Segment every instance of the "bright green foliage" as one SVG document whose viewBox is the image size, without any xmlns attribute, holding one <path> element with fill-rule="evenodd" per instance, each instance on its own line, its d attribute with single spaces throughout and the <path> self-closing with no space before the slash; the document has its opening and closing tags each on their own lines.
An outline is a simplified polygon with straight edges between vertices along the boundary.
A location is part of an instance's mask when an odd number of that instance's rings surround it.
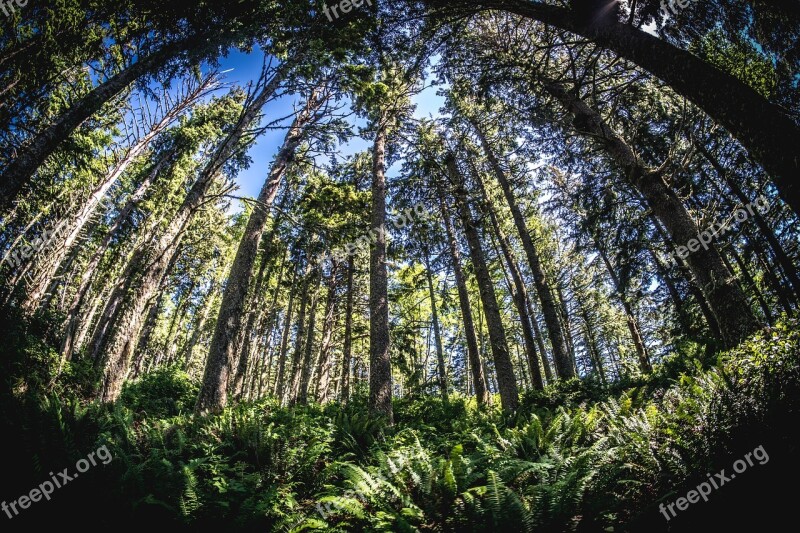
<svg viewBox="0 0 800 533">
<path fill-rule="evenodd" d="M 196 388 L 180 370 L 160 370 L 126 387 L 120 403 L 106 408 L 20 396 L 13 400 L 25 408 L 25 426 L 39 435 L 35 468 L 50 468 L 51 456 L 63 461 L 106 443 L 115 460 L 80 489 L 108 494 L 101 520 L 120 520 L 141 526 L 159 524 L 286 531 L 527 531 L 598 530 L 634 522 L 645 513 L 653 513 L 661 499 L 696 481 L 697 473 L 717 471 L 743 452 L 767 441 L 776 446 L 786 438 L 772 429 L 798 415 L 800 391 L 797 320 L 789 320 L 727 354 L 708 371 L 699 363 L 672 377 L 670 386 L 640 385 L 598 401 L 597 393 L 568 384 L 529 398 L 514 419 L 495 410 L 478 412 L 455 394 L 446 406 L 439 398 L 407 398 L 396 402 L 396 424 L 392 428 L 366 414 L 365 398 L 356 397 L 345 407 L 338 405 L 281 408 L 272 399 L 228 408 L 221 415 L 199 418 L 184 415 Z"/>
<path fill-rule="evenodd" d="M 187 374 L 176 368 L 161 368 L 145 375 L 140 381 L 129 384 L 121 395 L 120 402 L 142 416 L 150 418 L 167 418 L 190 412 L 193 407 L 198 390 Z"/>
<path fill-rule="evenodd" d="M 728 72 L 737 78 L 746 83 L 766 98 L 774 97 L 778 83 L 778 76 L 774 66 L 750 42 L 739 40 L 732 42 L 724 38 L 720 31 L 712 31 L 703 38 L 695 47 L 699 56 L 720 69 Z"/>
</svg>

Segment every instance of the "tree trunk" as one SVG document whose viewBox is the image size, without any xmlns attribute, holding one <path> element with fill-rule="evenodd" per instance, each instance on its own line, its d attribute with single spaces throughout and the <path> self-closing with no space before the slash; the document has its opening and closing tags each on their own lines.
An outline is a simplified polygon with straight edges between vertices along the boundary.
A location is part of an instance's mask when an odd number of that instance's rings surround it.
<svg viewBox="0 0 800 533">
<path fill-rule="evenodd" d="M 796 298 L 800 298 L 800 278 L 797 268 L 787 254 L 764 216 L 757 210 L 753 210 L 753 219 L 770 246 L 778 263 L 781 267 L 789 280 Z M 743 207 L 748 205 L 752 202 L 742 190 L 730 174 L 702 143 L 694 141 L 693 146 L 704 156 L 720 179 L 725 183 Z"/>
<path fill-rule="evenodd" d="M 599 113 L 577 97 L 569 93 L 558 83 L 547 81 L 545 85 L 547 91 L 573 115 L 583 134 L 590 135 L 605 147 L 610 155 L 620 167 L 628 181 L 643 195 L 655 215 L 664 224 L 674 243 L 687 243 L 700 238 L 700 231 L 678 196 L 667 184 L 661 171 L 645 167 L 631 147 L 604 122 Z M 752 312 L 746 299 L 726 269 L 718 251 L 712 242 L 707 248 L 703 246 L 688 256 L 687 262 L 705 294 L 722 331 L 724 347 L 731 348 L 759 329 L 759 324 Z"/>
<path fill-rule="evenodd" d="M 774 324 L 774 318 L 771 310 L 756 282 L 752 276 L 747 265 L 737 251 L 732 245 L 727 248 L 727 251 L 733 258 L 742 276 L 749 287 L 752 293 L 762 310 L 766 319 L 768 324 Z M 733 271 L 733 267 L 728 260 L 724 251 L 720 254 L 729 270 Z M 781 286 L 776 289 L 781 290 Z"/>
<path fill-rule="evenodd" d="M 705 318 L 710 331 L 715 339 L 722 341 L 722 332 L 716 317 L 712 311 L 705 293 L 701 290 L 696 281 L 691 274 L 691 270 L 684 260 L 678 257 L 677 264 L 681 277 L 687 281 L 688 287 L 691 294 L 695 299 L 702 313 Z M 649 217 L 661 238 L 667 245 L 672 254 L 676 254 L 676 246 L 658 218 L 652 212 Z M 656 260 L 661 263 L 661 258 Z"/>
<path fill-rule="evenodd" d="M 261 330 L 261 322 L 264 320 L 256 320 L 256 315 L 254 312 L 248 320 L 248 328 L 245 333 L 246 337 L 239 359 L 235 376 L 232 385 L 232 389 L 238 398 L 242 397 L 244 382 L 251 356 L 253 341 L 252 329 L 257 332 Z M 276 310 L 277 302 L 283 280 L 286 261 L 281 261 L 281 265 L 278 273 L 276 285 L 273 291 L 271 302 L 266 313 L 259 313 L 258 316 L 263 317 L 268 317 L 268 324 L 265 329 L 268 333 L 272 331 L 274 321 L 277 314 Z M 262 303 L 262 299 L 259 293 L 264 290 L 262 282 L 256 284 L 256 289 L 253 300 L 253 304 L 260 307 Z M 269 281 L 271 277 L 271 272 L 267 275 L 263 276 L 263 280 Z M 258 346 L 258 342 L 256 342 L 256 350 Z"/>
<path fill-rule="evenodd" d="M 505 331 L 492 279 L 481 247 L 479 235 L 468 203 L 463 176 L 457 166 L 453 154 L 448 154 L 446 161 L 448 173 L 451 181 L 455 186 L 456 200 L 461 216 L 462 223 L 467 241 L 471 252 L 471 257 L 479 287 L 487 323 L 497 380 L 503 409 L 507 411 L 513 411 L 517 409 L 519 401 L 518 391 L 515 374 L 508 350 Z"/>
<path fill-rule="evenodd" d="M 326 300 L 325 310 L 319 354 L 316 365 L 315 390 L 314 396 L 318 402 L 323 403 L 327 401 L 329 394 L 329 389 L 331 378 L 330 373 L 332 366 L 332 359 L 331 354 L 332 342 L 336 321 L 336 309 L 338 282 L 337 283 L 338 263 L 334 263 L 330 273 L 327 285 L 328 292 Z"/>
<path fill-rule="evenodd" d="M 548 358 L 546 348 L 544 342 L 544 338 L 539 326 L 536 314 L 531 303 L 531 298 L 526 299 L 526 304 L 528 308 L 528 314 L 530 318 L 539 351 L 541 355 L 545 378 L 548 384 L 554 383 L 554 376 L 551 367 L 551 363 Z"/>
<path fill-rule="evenodd" d="M 564 338 L 566 342 L 569 358 L 573 373 L 576 373 L 576 358 L 574 342 L 572 335 L 572 330 L 569 312 L 566 299 L 564 296 L 560 279 L 555 281 L 555 289 L 557 298 L 558 308 L 561 323 L 563 328 Z"/>
<path fill-rule="evenodd" d="M 192 329 L 192 334 L 184 349 L 183 357 L 184 361 L 184 370 L 188 372 L 191 366 L 195 347 L 196 347 L 203 333 L 204 328 L 213 307 L 216 297 L 217 279 L 212 279 L 202 307 L 202 311 L 198 319 L 196 320 Z"/>
<path fill-rule="evenodd" d="M 293 402 L 295 397 L 296 391 L 299 384 L 303 353 L 303 349 L 306 335 L 306 320 L 308 311 L 309 297 L 311 290 L 311 284 L 316 274 L 312 272 L 307 264 L 305 275 L 302 286 L 300 298 L 301 303 L 296 325 L 295 344 L 291 364 L 290 380 L 285 395 L 285 399 L 287 403 Z"/>
<path fill-rule="evenodd" d="M 342 367 L 340 381 L 340 392 L 339 397 L 344 404 L 349 400 L 350 392 L 350 380 L 352 357 L 353 312 L 354 306 L 354 260 L 352 255 L 348 257 L 347 270 L 347 275 L 345 320 L 345 324 Z"/>
<path fill-rule="evenodd" d="M 107 323 L 101 323 L 91 344 L 95 361 L 106 360 L 103 386 L 99 396 L 103 402 L 115 401 L 127 374 L 135 344 L 140 332 L 142 313 L 153 296 L 166 272 L 172 254 L 168 252 L 177 248 L 193 215 L 204 200 L 211 187 L 221 174 L 224 165 L 240 146 L 242 137 L 247 129 L 254 123 L 262 107 L 278 88 L 280 76 L 276 75 L 243 111 L 231 132 L 219 145 L 206 164 L 163 233 L 135 251 L 121 278 L 126 281 L 114 290 L 103 315 Z"/>
<path fill-rule="evenodd" d="M 86 202 L 81 205 L 76 213 L 59 223 L 59 234 L 64 235 L 59 240 L 59 245 L 43 263 L 41 268 L 37 268 L 33 283 L 23 304 L 24 309 L 29 312 L 34 311 L 41 301 L 46 292 L 55 292 L 56 286 L 54 279 L 66 256 L 76 243 L 90 221 L 113 186 L 117 184 L 130 165 L 140 157 L 155 138 L 164 131 L 199 98 L 205 94 L 211 82 L 210 78 L 199 84 L 197 88 L 170 109 L 165 112 L 160 120 L 151 126 L 150 130 L 132 146 L 128 147 L 111 169 L 94 188 Z"/>
<path fill-rule="evenodd" d="M 256 206 L 250 216 L 231 267 L 215 327 L 200 391 L 195 409 L 197 413 L 218 412 L 226 406 L 229 372 L 239 348 L 238 343 L 245 303 L 252 281 L 253 269 L 262 235 L 268 220 L 269 210 L 298 147 L 304 137 L 306 128 L 312 121 L 323 100 L 319 91 L 315 90 L 307 101 L 303 110 L 296 116 L 272 165 L 269 175 L 260 192 Z M 263 95 L 274 93 L 283 78 L 278 72 L 264 89 Z"/>
<path fill-rule="evenodd" d="M 510 183 L 482 130 L 475 120 L 471 122 L 478 136 L 493 172 L 501 187 L 512 214 L 513 219 L 525 251 L 540 301 L 551 344 L 556 371 L 559 377 L 563 379 L 568 379 L 575 376 L 574 363 L 571 359 L 559 314 L 557 302 L 552 285 L 545 272 L 527 226 L 527 222 L 518 204 Z"/>
<path fill-rule="evenodd" d="M 428 254 L 428 250 L 426 249 L 425 265 L 426 277 L 431 307 L 431 317 L 433 325 L 434 340 L 437 357 L 438 378 L 441 396 L 444 403 L 448 403 L 449 399 L 447 373 L 444 356 L 444 352 L 441 335 L 434 285 Z"/>
<path fill-rule="evenodd" d="M 134 350 L 138 343 L 145 315 L 159 291 L 162 282 L 175 258 L 185 226 L 189 219 L 189 214 L 179 212 L 174 221 L 161 238 L 151 246 L 136 251 L 122 275 L 123 279 L 131 281 L 127 284 L 117 285 L 108 302 L 116 311 L 113 315 L 113 322 L 98 332 L 103 336 L 90 343 L 95 350 L 93 357 L 95 361 L 105 360 L 103 383 L 98 395 L 99 399 L 104 402 L 114 402 L 118 397 L 129 371 Z M 197 203 L 204 198 L 204 193 L 197 198 Z M 184 203 L 187 211 L 193 209 Z M 137 272 L 142 272 L 141 276 L 137 276 Z"/>
<path fill-rule="evenodd" d="M 376 124 L 377 128 L 373 150 L 371 227 L 376 236 L 374 245 L 370 251 L 370 293 L 369 297 L 370 317 L 370 365 L 369 404 L 373 412 L 386 418 L 389 424 L 393 425 L 392 392 L 392 370 L 390 348 L 387 256 L 386 221 L 386 150 L 388 123 L 388 114 L 384 111 Z"/>
<path fill-rule="evenodd" d="M 467 281 L 461 263 L 461 257 L 445 195 L 440 182 L 435 180 L 439 205 L 445 230 L 455 278 L 464 328 L 465 341 L 467 346 L 467 357 L 473 380 L 473 386 L 479 407 L 489 404 L 491 399 L 488 390 L 474 325 L 474 320 L 467 285 Z"/>
<path fill-rule="evenodd" d="M 581 318 L 583 318 L 587 342 L 587 349 L 589 352 L 591 360 L 600 377 L 601 383 L 606 384 L 607 381 L 599 349 L 588 312 L 581 302 Z"/>
<path fill-rule="evenodd" d="M 704 61 L 698 57 L 636 27 L 618 21 L 596 24 L 582 19 L 570 9 L 526 0 L 488 0 L 479 3 L 479 8 L 500 9 L 556 27 L 587 38 L 645 69 L 668 84 L 671 88 L 694 103 L 725 128 L 740 142 L 774 179 L 775 184 L 784 201 L 800 216 L 800 188 L 797 177 L 800 173 L 800 158 L 796 158 L 796 143 L 800 135 L 800 128 L 780 107 L 769 102 L 744 82 Z M 452 0 L 428 0 L 429 5 L 454 8 Z M 471 0 L 458 7 L 475 10 L 475 3 Z M 722 91 L 726 97 L 719 98 Z"/>
<path fill-rule="evenodd" d="M 57 148 L 64 141 L 83 123 L 102 108 L 102 106 L 119 94 L 132 83 L 143 76 L 156 71 L 171 60 L 192 47 L 198 40 L 188 40 L 170 44 L 125 68 L 114 76 L 96 87 L 62 114 L 56 121 L 41 132 L 21 151 L 19 156 L 5 169 L 0 177 L 0 211 L 7 210 L 23 188 L 27 185 L 36 171 Z"/>
<path fill-rule="evenodd" d="M 638 358 L 640 368 L 643 373 L 652 373 L 652 368 L 648 351 L 641 334 L 639 325 L 636 319 L 627 296 L 621 285 L 620 281 L 607 255 L 605 249 L 594 235 L 595 246 L 605 265 L 610 276 L 616 292 L 625 313 L 627 326 L 632 337 Z"/>
<path fill-rule="evenodd" d="M 80 278 L 78 287 L 72 299 L 62 326 L 63 330 L 62 355 L 66 360 L 70 360 L 77 346 L 74 338 L 81 307 L 88 292 L 91 287 L 98 268 L 106 252 L 115 238 L 121 230 L 124 223 L 136 207 L 144 198 L 148 190 L 158 175 L 163 165 L 170 158 L 171 154 L 167 154 L 154 164 L 152 169 L 123 207 L 113 221 L 102 240 L 95 250 Z"/>
<path fill-rule="evenodd" d="M 295 296 L 295 284 L 297 277 L 296 270 L 293 275 L 293 280 L 289 290 L 289 300 L 284 318 L 284 325 L 278 355 L 278 366 L 274 394 L 278 401 L 282 403 L 285 389 L 285 377 L 286 359 L 293 315 Z"/>
<path fill-rule="evenodd" d="M 308 398 L 308 388 L 314 361 L 313 355 L 314 351 L 314 339 L 316 331 L 316 321 L 320 292 L 320 287 L 322 279 L 322 273 L 317 269 L 315 276 L 315 287 L 311 298 L 309 315 L 304 349 L 299 371 L 295 376 L 299 376 L 299 380 L 295 382 L 295 386 L 293 392 L 293 403 L 297 403 L 303 405 L 307 404 Z"/>
<path fill-rule="evenodd" d="M 492 225 L 499 242 L 500 250 L 505 260 L 512 282 L 510 292 L 519 316 L 527 362 L 533 388 L 541 390 L 545 387 L 538 355 L 527 302 L 528 296 L 522 274 L 517 264 L 509 241 L 502 229 L 493 206 L 478 171 L 473 167 L 476 183 L 483 198 L 485 209 L 488 213 Z"/>
</svg>

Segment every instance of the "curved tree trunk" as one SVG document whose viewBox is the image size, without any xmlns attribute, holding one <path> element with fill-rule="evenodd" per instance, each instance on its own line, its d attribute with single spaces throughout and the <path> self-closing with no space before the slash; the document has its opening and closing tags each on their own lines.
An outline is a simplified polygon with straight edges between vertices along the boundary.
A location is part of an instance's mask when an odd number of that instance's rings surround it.
<svg viewBox="0 0 800 533">
<path fill-rule="evenodd" d="M 229 368 L 239 347 L 237 341 L 242 324 L 245 303 L 252 281 L 252 276 L 259 243 L 268 220 L 268 212 L 298 147 L 304 138 L 307 127 L 315 121 L 316 113 L 327 98 L 323 89 L 317 88 L 309 97 L 303 110 L 296 116 L 272 165 L 269 175 L 258 196 L 258 203 L 250 216 L 231 268 L 215 328 L 196 408 L 197 412 L 219 411 L 226 406 Z M 274 89 L 267 88 L 264 92 L 274 92 L 282 78 L 280 74 L 276 74 L 270 84 Z"/>
<path fill-rule="evenodd" d="M 99 245 L 98 245 L 88 263 L 84 268 L 77 288 L 72 298 L 63 323 L 62 348 L 62 357 L 66 360 L 70 360 L 77 346 L 75 342 L 75 333 L 79 319 L 81 308 L 101 262 L 112 242 L 121 230 L 123 225 L 136 207 L 142 200 L 170 155 L 167 154 L 154 164 L 152 169 L 116 216 Z"/>
<path fill-rule="evenodd" d="M 53 250 L 41 268 L 37 268 L 33 283 L 22 306 L 26 311 L 31 312 L 37 308 L 46 292 L 54 293 L 57 284 L 54 279 L 66 256 L 77 242 L 79 237 L 109 192 L 119 181 L 131 164 L 144 153 L 148 146 L 206 92 L 213 81 L 213 77 L 205 80 L 187 95 L 164 113 L 160 120 L 152 125 L 149 131 L 136 141 L 133 145 L 126 148 L 112 168 L 93 189 L 88 199 L 81 205 L 76 213 L 59 223 L 61 236 L 57 248 Z"/>
<path fill-rule="evenodd" d="M 654 214 L 663 224 L 676 244 L 700 239 L 700 230 L 675 192 L 667 185 L 661 171 L 645 167 L 631 147 L 608 126 L 597 111 L 569 92 L 559 83 L 545 81 L 545 89 L 570 112 L 581 126 L 580 132 L 591 137 L 603 146 L 621 169 L 628 182 L 639 191 L 646 200 Z M 736 345 L 758 329 L 759 324 L 749 307 L 749 303 L 726 268 L 714 243 L 702 247 L 687 256 L 686 260 L 704 293 L 721 329 L 724 345 L 729 348 Z"/>
<path fill-rule="evenodd" d="M 642 30 L 615 20 L 599 24 L 579 18 L 571 9 L 527 0 L 494 0 L 478 1 L 426 0 L 429 5 L 447 10 L 499 9 L 541 22 L 587 38 L 645 69 L 702 109 L 713 119 L 727 129 L 771 175 L 783 200 L 800 216 L 800 188 L 797 178 L 800 173 L 800 160 L 797 156 L 796 144 L 800 134 L 800 128 L 780 107 L 769 102 L 748 85 L 731 75 L 720 70 L 696 56 Z"/>
</svg>

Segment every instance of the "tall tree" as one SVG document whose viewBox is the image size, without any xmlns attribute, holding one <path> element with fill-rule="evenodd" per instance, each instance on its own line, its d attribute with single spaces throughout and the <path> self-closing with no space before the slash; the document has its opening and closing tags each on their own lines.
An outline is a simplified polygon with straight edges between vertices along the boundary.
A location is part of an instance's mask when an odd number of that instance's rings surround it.
<svg viewBox="0 0 800 533">
<path fill-rule="evenodd" d="M 479 172 L 473 167 L 474 178 L 483 199 L 484 210 L 488 213 L 490 222 L 499 242 L 499 246 L 506 263 L 512 282 L 510 289 L 513 300 L 519 316 L 527 362 L 533 387 L 540 390 L 544 388 L 544 383 L 538 355 L 536 349 L 536 344 L 529 311 L 527 290 L 520 270 L 515 259 L 509 240 L 503 231 L 492 203 Z"/>
<path fill-rule="evenodd" d="M 500 185 L 510 210 L 524 249 L 534 280 L 551 343 L 556 370 L 560 378 L 567 379 L 575 376 L 574 363 L 568 349 L 565 333 L 558 309 L 558 305 L 553 286 L 546 273 L 523 214 L 507 176 L 482 130 L 476 121 L 472 119 L 472 125 L 480 141 L 495 177 Z"/>
<path fill-rule="evenodd" d="M 655 216 L 660 220 L 669 232 L 674 242 L 687 244 L 691 241 L 700 239 L 700 230 L 675 192 L 665 181 L 664 170 L 648 168 L 641 160 L 627 142 L 614 132 L 601 117 L 600 113 L 557 82 L 547 81 L 544 88 L 576 119 L 573 123 L 580 132 L 588 136 L 605 148 L 619 167 L 625 177 L 646 199 Z M 707 298 L 721 329 L 725 346 L 733 347 L 756 330 L 759 325 L 750 308 L 747 300 L 726 268 L 715 245 L 699 248 L 688 256 L 687 261 Z"/>
<path fill-rule="evenodd" d="M 445 160 L 449 178 L 453 184 L 456 201 L 461 216 L 462 226 L 469 246 L 471 258 L 479 288 L 485 314 L 502 406 L 504 410 L 513 411 L 517 409 L 519 402 L 519 396 L 515 374 L 509 353 L 505 331 L 493 282 L 485 259 L 475 221 L 472 215 L 465 188 L 464 178 L 456 163 L 455 156 L 449 152 Z"/>
<path fill-rule="evenodd" d="M 800 170 L 800 163 L 795 156 L 794 139 L 800 138 L 800 129 L 794 120 L 778 106 L 769 102 L 755 90 L 732 75 L 717 68 L 695 55 L 628 23 L 620 22 L 615 0 L 600 2 L 570 2 L 570 8 L 525 0 L 495 0 L 477 1 L 425 0 L 425 4 L 437 9 L 444 14 L 462 15 L 483 10 L 499 9 L 552 26 L 589 39 L 601 46 L 634 63 L 666 82 L 671 88 L 691 101 L 729 131 L 772 176 L 783 200 L 800 216 L 800 189 L 795 178 Z M 724 91 L 726 98 L 719 98 L 720 91 Z"/>
<path fill-rule="evenodd" d="M 135 251 L 122 275 L 123 283 L 117 287 L 106 305 L 102 320 L 91 343 L 94 361 L 105 361 L 103 384 L 99 397 L 104 401 L 113 401 L 118 396 L 127 373 L 140 330 L 142 316 L 165 274 L 174 250 L 180 242 L 189 221 L 219 177 L 223 167 L 242 147 L 241 142 L 246 132 L 255 122 L 263 105 L 274 96 L 282 80 L 281 70 L 269 77 L 263 76 L 255 93 L 231 128 L 231 132 L 212 154 L 165 230 L 155 237 L 146 245 Z"/>
<path fill-rule="evenodd" d="M 431 310 L 431 318 L 434 334 L 434 343 L 436 352 L 439 387 L 444 403 L 448 403 L 448 385 L 447 372 L 444 357 L 444 351 L 442 343 L 442 338 L 436 300 L 436 291 L 434 287 L 433 275 L 431 269 L 429 252 L 426 248 L 425 267 L 426 280 L 429 294 Z"/>
<path fill-rule="evenodd" d="M 473 386 L 478 405 L 482 407 L 488 404 L 491 398 L 489 393 L 483 365 L 475 331 L 475 326 L 466 278 L 461 261 L 461 255 L 448 206 L 448 201 L 441 183 L 434 177 L 439 207 L 446 234 L 449 253 L 455 278 L 463 324 L 463 328 L 467 351 L 468 365 L 472 374 Z"/>
<path fill-rule="evenodd" d="M 250 216 L 232 266 L 224 294 L 196 407 L 198 413 L 221 410 L 226 404 L 229 366 L 239 348 L 236 342 L 238 338 L 244 313 L 244 303 L 250 287 L 258 246 L 268 219 L 268 212 L 283 180 L 288 166 L 295 156 L 298 148 L 305 137 L 308 127 L 318 120 L 318 113 L 329 95 L 323 85 L 313 90 L 287 132 L 282 145 L 273 163 L 268 177 L 257 199 L 257 205 Z"/>
</svg>

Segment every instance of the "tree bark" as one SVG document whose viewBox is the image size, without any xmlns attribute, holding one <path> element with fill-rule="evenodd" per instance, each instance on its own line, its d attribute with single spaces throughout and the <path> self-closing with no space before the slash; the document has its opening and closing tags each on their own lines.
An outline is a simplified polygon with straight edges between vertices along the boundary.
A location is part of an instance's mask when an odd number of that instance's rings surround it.
<svg viewBox="0 0 800 533">
<path fill-rule="evenodd" d="M 640 328 L 626 294 L 602 244 L 593 236 L 595 242 L 595 246 L 606 267 L 626 316 L 626 322 L 634 344 L 637 354 L 640 368 L 643 373 L 652 373 L 652 368 L 648 350 L 641 335 Z"/>
<path fill-rule="evenodd" d="M 316 321 L 322 275 L 318 269 L 315 275 L 315 287 L 311 298 L 309 315 L 304 349 L 299 371 L 295 375 L 300 377 L 295 383 L 293 394 L 294 403 L 302 405 L 307 404 L 308 398 L 308 388 L 314 361 L 313 355 L 314 351 L 314 339 L 316 331 Z"/>
<path fill-rule="evenodd" d="M 691 274 L 691 270 L 686 262 L 678 256 L 677 266 L 681 277 L 686 280 L 690 293 L 695 299 L 705 319 L 710 331 L 714 338 L 721 342 L 722 339 L 722 333 L 716 317 L 712 311 L 705 293 L 701 290 L 696 281 Z M 650 213 L 650 218 L 657 232 L 672 254 L 676 254 L 676 246 L 658 218 L 654 214 Z M 657 262 L 662 264 L 662 260 L 654 253 Z M 668 266 L 664 264 L 664 269 L 668 272 Z"/>
<path fill-rule="evenodd" d="M 372 230 L 376 235 L 375 242 L 370 251 L 370 293 L 369 297 L 370 317 L 370 363 L 369 404 L 373 412 L 385 417 L 391 426 L 393 422 L 392 395 L 392 370 L 390 349 L 387 257 L 387 242 L 385 233 L 386 215 L 386 147 L 388 131 L 388 114 L 385 110 L 378 120 L 373 149 L 372 190 L 372 217 L 371 222 Z"/>
<path fill-rule="evenodd" d="M 473 168 L 476 182 L 483 198 L 485 209 L 488 213 L 492 225 L 499 242 L 499 246 L 506 263 L 512 282 L 510 292 L 519 316 L 528 367 L 533 388 L 541 390 L 545 387 L 538 355 L 536 351 L 536 343 L 531 323 L 527 301 L 528 297 L 522 274 L 517 264 L 508 239 L 501 227 L 496 213 L 477 169 Z"/>
<path fill-rule="evenodd" d="M 581 309 L 580 313 L 584 323 L 587 342 L 587 349 L 589 352 L 591 360 L 600 377 L 601 383 L 606 384 L 607 381 L 598 344 L 593 329 L 588 312 L 584 305 L 581 303 Z"/>
<path fill-rule="evenodd" d="M 135 251 L 121 278 L 124 282 L 115 288 L 103 314 L 105 321 L 100 323 L 91 344 L 95 361 L 106 360 L 102 390 L 98 395 L 103 402 L 113 402 L 118 396 L 129 368 L 134 348 L 140 332 L 142 313 L 153 296 L 167 270 L 172 253 L 178 246 L 193 215 L 205 199 L 208 192 L 220 175 L 224 165 L 240 146 L 242 137 L 247 129 L 254 123 L 262 107 L 278 88 L 280 76 L 276 75 L 249 104 L 243 111 L 230 133 L 219 145 L 211 156 L 163 233 Z"/>
<path fill-rule="evenodd" d="M 528 314 L 530 318 L 539 351 L 541 355 L 545 378 L 548 384 L 554 383 L 554 376 L 551 367 L 551 363 L 548 358 L 546 348 L 544 342 L 544 338 L 539 326 L 537 316 L 531 303 L 531 299 L 529 297 L 526 301 L 528 309 Z"/>
<path fill-rule="evenodd" d="M 479 287 L 488 329 L 502 406 L 505 411 L 513 411 L 517 409 L 519 401 L 519 397 L 515 374 L 508 350 L 505 331 L 492 279 L 480 243 L 480 238 L 468 202 L 463 177 L 452 154 L 448 154 L 446 161 L 447 168 L 450 179 L 455 187 L 456 201 L 458 205 L 465 234 L 471 253 L 471 257 Z"/>
<path fill-rule="evenodd" d="M 445 362 L 436 300 L 435 291 L 428 252 L 426 248 L 425 269 L 431 308 L 431 318 L 433 326 L 435 350 L 436 350 L 439 387 L 443 402 L 447 404 L 449 400 L 447 373 Z"/>
<path fill-rule="evenodd" d="M 237 341 L 239 337 L 246 298 L 249 291 L 259 243 L 268 220 L 268 212 L 283 180 L 287 169 L 294 157 L 297 149 L 305 136 L 306 128 L 314 121 L 316 113 L 325 99 L 321 90 L 317 88 L 309 97 L 302 111 L 296 116 L 272 165 L 269 175 L 260 192 L 256 206 L 250 216 L 231 268 L 211 343 L 209 354 L 196 407 L 197 413 L 217 412 L 223 409 L 227 402 L 228 370 L 239 348 Z M 276 75 L 271 84 L 278 83 L 280 76 Z"/>
<path fill-rule="evenodd" d="M 295 298 L 295 292 L 294 288 L 297 277 L 296 270 L 293 275 L 293 279 L 292 284 L 289 289 L 289 300 L 284 318 L 284 325 L 278 355 L 278 367 L 274 392 L 276 398 L 282 403 L 285 389 L 285 376 L 286 360 L 288 345 L 291 329 Z"/>
<path fill-rule="evenodd" d="M 343 349 L 343 356 L 340 381 L 340 399 L 344 404 L 349 400 L 350 392 L 350 380 L 352 357 L 353 314 L 354 304 L 354 261 L 352 256 L 348 256 L 347 273 L 345 320 L 344 342 Z"/>
<path fill-rule="evenodd" d="M 334 263 L 330 273 L 327 285 L 328 292 L 325 307 L 321 341 L 320 345 L 319 356 L 316 364 L 315 391 L 314 396 L 318 402 L 323 403 L 327 401 L 329 394 L 329 390 L 331 378 L 330 372 L 332 367 L 332 359 L 331 354 L 333 337 L 336 321 L 336 309 L 338 282 L 337 278 L 338 272 L 338 264 Z"/>
<path fill-rule="evenodd" d="M 296 325 L 295 344 L 291 363 L 290 380 L 287 388 L 281 397 L 281 401 L 285 403 L 293 402 L 295 397 L 295 392 L 299 384 L 304 344 L 306 335 L 306 319 L 308 310 L 309 296 L 313 279 L 312 272 L 309 265 L 307 265 L 300 296 L 300 307 Z"/>
<path fill-rule="evenodd" d="M 473 379 L 473 386 L 479 408 L 488 405 L 491 399 L 489 394 L 475 330 L 474 320 L 467 285 L 467 281 L 461 263 L 461 256 L 453 228 L 445 194 L 439 181 L 435 181 L 442 220 L 444 225 L 456 283 L 463 323 L 465 340 L 467 347 L 467 358 Z"/>
<path fill-rule="evenodd" d="M 192 334 L 184 349 L 183 357 L 184 361 L 184 370 L 188 372 L 190 368 L 195 348 L 199 342 L 215 301 L 216 297 L 215 293 L 217 285 L 217 279 L 212 279 L 203 303 L 200 315 L 196 320 L 192 328 Z"/>
<path fill-rule="evenodd" d="M 63 323 L 62 357 L 66 360 L 70 360 L 76 348 L 75 339 L 75 332 L 79 318 L 81 308 L 102 260 L 114 239 L 120 232 L 125 222 L 139 203 L 144 199 L 145 195 L 170 155 L 168 154 L 156 162 L 152 169 L 131 196 L 115 218 L 91 257 L 80 278 L 78 287 L 72 298 Z"/>
<path fill-rule="evenodd" d="M 100 206 L 104 198 L 125 173 L 130 165 L 140 157 L 155 138 L 163 132 L 206 92 L 211 82 L 211 77 L 197 86 L 194 90 L 164 113 L 160 120 L 151 126 L 150 130 L 124 152 L 111 169 L 94 188 L 86 202 L 81 205 L 76 213 L 59 223 L 63 237 L 59 239 L 59 245 L 42 264 L 41 268 L 37 268 L 34 280 L 22 305 L 27 312 L 33 312 L 39 305 L 46 292 L 54 293 L 56 286 L 54 279 L 66 256 L 77 242 L 79 237 Z"/>
<path fill-rule="evenodd" d="M 268 325 L 264 328 L 268 334 L 272 331 L 274 319 L 277 315 L 276 308 L 285 269 L 285 261 L 281 261 L 276 284 L 272 296 L 271 302 L 265 313 L 261 311 L 250 315 L 245 333 L 246 337 L 240 354 L 235 375 L 231 387 L 237 398 L 241 398 L 244 392 L 243 388 L 253 348 L 253 331 L 260 337 L 259 333 L 266 316 Z M 263 302 L 260 293 L 264 291 L 264 284 L 270 280 L 272 273 L 270 272 L 263 276 L 260 283 L 257 282 L 252 301 L 253 305 L 260 308 Z M 256 338 L 256 350 L 259 343 Z"/>
</svg>

